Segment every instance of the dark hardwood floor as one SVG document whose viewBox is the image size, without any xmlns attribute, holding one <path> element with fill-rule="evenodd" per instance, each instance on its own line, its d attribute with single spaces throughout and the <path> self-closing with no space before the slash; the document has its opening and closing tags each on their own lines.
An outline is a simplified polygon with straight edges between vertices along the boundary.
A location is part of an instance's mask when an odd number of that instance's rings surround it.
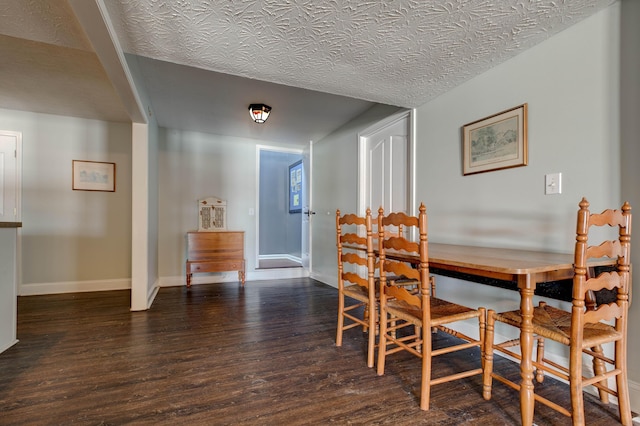
<svg viewBox="0 0 640 426">
<path fill-rule="evenodd" d="M 496 382 L 492 401 L 484 401 L 481 395 L 481 380 L 479 376 L 433 387 L 430 412 L 423 412 L 418 408 L 419 359 L 398 353 L 388 359 L 386 374 L 380 377 L 365 365 L 365 340 L 360 330 L 347 331 L 343 348 L 335 347 L 337 290 L 309 279 L 247 282 L 244 289 L 234 283 L 162 288 L 149 312 L 129 312 L 129 291 L 104 292 L 25 297 L 19 298 L 18 344 L 0 355 L 0 425 L 120 425 L 124 424 L 219 425 L 387 424 L 394 425 L 519 425 L 518 394 Z M 618 422 L 615 406 L 603 407 L 594 397 L 586 396 L 588 425 L 610 425 Z M 435 361 L 435 372 L 478 361 L 479 353 L 473 351 Z M 537 404 L 535 420 L 538 425 L 569 425 L 569 419 Z M 561 401 L 568 403 L 568 386 L 547 379 L 539 391 L 561 396 Z M 517 365 L 499 358 L 495 368 L 518 376 Z M 443 338 L 439 332 L 436 344 Z"/>
</svg>

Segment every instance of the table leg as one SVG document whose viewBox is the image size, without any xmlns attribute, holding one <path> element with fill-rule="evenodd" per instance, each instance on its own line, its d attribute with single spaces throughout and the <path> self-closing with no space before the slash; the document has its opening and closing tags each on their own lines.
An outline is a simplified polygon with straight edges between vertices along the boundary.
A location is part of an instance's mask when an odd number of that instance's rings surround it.
<svg viewBox="0 0 640 426">
<path fill-rule="evenodd" d="M 520 309 L 522 318 L 522 327 L 520 331 L 520 341 L 522 354 L 521 367 L 521 378 L 520 395 L 521 417 L 523 426 L 529 426 L 533 424 L 534 404 L 533 365 L 532 361 L 533 343 L 533 299 L 535 283 L 528 274 L 518 277 L 518 285 L 521 297 Z"/>
</svg>

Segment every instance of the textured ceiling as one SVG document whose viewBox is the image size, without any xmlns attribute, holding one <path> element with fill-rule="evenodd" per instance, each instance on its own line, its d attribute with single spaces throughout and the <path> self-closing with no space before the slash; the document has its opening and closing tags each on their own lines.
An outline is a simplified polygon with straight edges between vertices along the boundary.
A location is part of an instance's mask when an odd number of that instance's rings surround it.
<svg viewBox="0 0 640 426">
<path fill-rule="evenodd" d="M 174 63 L 372 101 L 407 107 L 416 107 L 575 23 L 614 1 L 610 0 L 403 0 L 391 1 L 369 0 L 249 0 L 245 1 L 211 0 L 193 1 L 113 0 L 106 3 L 121 44 L 126 52 Z"/>
<path fill-rule="evenodd" d="M 118 44 L 140 70 L 156 117 L 160 126 L 285 142 L 317 140 L 377 102 L 404 107 L 417 107 L 611 4 L 616 0 L 354 0 L 174 0 L 1 0 L 0 11 L 0 108 L 15 109 L 125 122 L 131 118 L 92 44 L 89 36 L 92 23 L 74 16 L 79 4 L 94 3 L 105 12 L 100 19 L 113 29 Z M 262 101 L 274 107 L 271 119 L 259 129 L 248 121 L 247 104 Z"/>
</svg>

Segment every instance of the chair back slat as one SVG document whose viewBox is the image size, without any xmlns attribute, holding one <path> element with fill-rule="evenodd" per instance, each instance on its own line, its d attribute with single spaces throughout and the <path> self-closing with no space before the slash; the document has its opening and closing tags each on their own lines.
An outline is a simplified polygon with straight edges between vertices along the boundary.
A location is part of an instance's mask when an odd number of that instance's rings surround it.
<svg viewBox="0 0 640 426">
<path fill-rule="evenodd" d="M 392 226 L 398 227 L 400 231 L 404 227 L 408 226 L 419 227 L 418 218 L 414 216 L 410 216 L 403 212 L 393 212 L 383 217 L 381 223 L 383 227 Z"/>
<path fill-rule="evenodd" d="M 368 280 L 353 272 L 346 272 L 342 274 L 342 278 L 344 281 L 348 281 L 354 284 L 356 284 L 366 289 L 370 288 L 369 287 L 369 283 Z"/>
<path fill-rule="evenodd" d="M 613 258 L 617 257 L 624 256 L 623 249 L 621 244 L 619 240 L 615 240 L 611 241 L 606 241 L 597 246 L 589 246 L 586 251 L 586 258 L 597 258 L 606 257 Z"/>
<path fill-rule="evenodd" d="M 362 257 L 357 254 L 352 252 L 347 252 L 349 253 L 343 253 L 341 258 L 343 263 L 348 263 L 355 264 L 363 266 L 367 266 L 367 259 Z"/>
<path fill-rule="evenodd" d="M 385 249 L 389 249 L 394 250 L 403 251 L 411 253 L 419 253 L 419 247 L 418 243 L 413 242 L 409 241 L 402 237 L 391 237 L 383 241 Z"/>
<path fill-rule="evenodd" d="M 360 236 L 354 233 L 348 233 L 341 236 L 341 242 L 344 246 L 344 244 L 348 244 L 361 246 L 360 248 L 367 250 L 366 249 L 367 241 L 366 237 Z"/>
<path fill-rule="evenodd" d="M 354 214 L 345 214 L 344 216 L 340 217 L 338 217 L 338 220 L 339 224 L 354 225 L 361 225 L 365 226 L 366 224 L 366 219 L 363 217 L 358 216 Z"/>
<path fill-rule="evenodd" d="M 403 302 L 411 306 L 416 306 L 419 310 L 421 307 L 421 299 L 419 295 L 413 294 L 406 289 L 406 287 L 391 286 L 387 288 L 386 293 L 387 297 L 393 298 L 394 300 Z"/>
<path fill-rule="evenodd" d="M 596 323 L 602 321 L 610 321 L 614 319 L 617 319 L 622 317 L 624 313 L 623 307 L 615 303 L 611 303 L 607 304 L 603 304 L 599 306 L 594 310 L 590 310 L 585 312 L 584 316 L 585 322 L 590 323 Z"/>
<path fill-rule="evenodd" d="M 619 287 L 623 284 L 617 272 L 613 271 L 614 272 L 604 272 L 597 276 L 586 281 L 584 287 L 586 291 L 597 291 L 605 289 L 608 290 L 612 290 Z"/>
<path fill-rule="evenodd" d="M 612 227 L 617 226 L 625 228 L 628 227 L 628 222 L 630 217 L 624 214 L 622 210 L 608 209 L 599 214 L 591 214 L 589 218 L 589 226 L 602 226 L 607 225 Z"/>
<path fill-rule="evenodd" d="M 410 279 L 420 280 L 420 275 L 418 270 L 405 263 L 397 262 L 387 259 L 384 263 L 384 271 L 389 272 L 397 276 L 403 276 Z"/>
</svg>

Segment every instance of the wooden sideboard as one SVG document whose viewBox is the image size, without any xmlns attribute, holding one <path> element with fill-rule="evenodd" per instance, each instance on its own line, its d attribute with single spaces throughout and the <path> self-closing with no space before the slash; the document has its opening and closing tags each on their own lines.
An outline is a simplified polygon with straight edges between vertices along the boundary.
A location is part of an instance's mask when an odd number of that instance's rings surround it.
<svg viewBox="0 0 640 426">
<path fill-rule="evenodd" d="M 224 231 L 196 232 L 187 232 L 187 250 L 186 273 L 186 281 L 187 287 L 191 286 L 192 273 L 200 273 L 234 271 L 238 271 L 238 277 L 244 287 L 245 281 L 244 231 Z"/>
</svg>

